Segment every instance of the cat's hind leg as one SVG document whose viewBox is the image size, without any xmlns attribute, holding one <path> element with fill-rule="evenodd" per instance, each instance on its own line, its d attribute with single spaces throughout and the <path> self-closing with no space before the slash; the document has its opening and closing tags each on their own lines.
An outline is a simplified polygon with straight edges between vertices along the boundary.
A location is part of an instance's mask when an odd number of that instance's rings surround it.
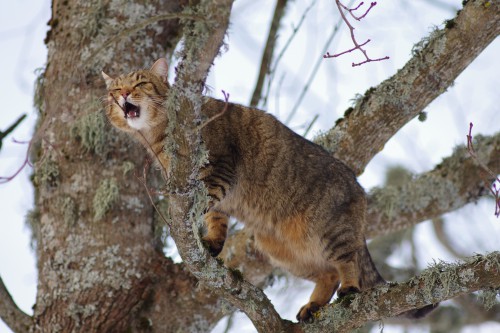
<svg viewBox="0 0 500 333">
<path fill-rule="evenodd" d="M 325 273 L 314 279 L 316 285 L 311 295 L 308 303 L 301 307 L 296 317 L 299 322 L 307 322 L 312 321 L 314 312 L 317 312 L 320 308 L 328 303 L 339 286 L 340 281 L 340 277 L 337 271 L 333 271 L 328 273 Z"/>
</svg>

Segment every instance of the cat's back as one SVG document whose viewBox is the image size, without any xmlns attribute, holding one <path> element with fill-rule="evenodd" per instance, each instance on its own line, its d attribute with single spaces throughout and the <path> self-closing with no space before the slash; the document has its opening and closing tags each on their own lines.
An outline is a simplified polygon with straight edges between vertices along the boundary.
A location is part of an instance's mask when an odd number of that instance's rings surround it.
<svg viewBox="0 0 500 333">
<path fill-rule="evenodd" d="M 348 197 L 351 192 L 357 196 L 362 195 L 363 191 L 358 184 L 352 171 L 345 165 L 322 148 L 295 133 L 271 115 L 263 111 L 234 104 L 228 104 L 224 114 L 208 125 L 203 135 L 212 158 L 221 155 L 232 155 L 237 176 L 233 192 L 228 198 L 225 209 L 231 209 L 230 214 L 244 221 L 255 219 L 275 221 L 286 218 L 294 212 L 317 208 L 319 202 L 329 200 L 329 205 L 338 205 L 352 199 Z M 211 118 L 224 111 L 225 102 L 211 99 L 205 107 L 207 116 Z M 336 196 L 334 192 L 342 193 Z"/>
</svg>

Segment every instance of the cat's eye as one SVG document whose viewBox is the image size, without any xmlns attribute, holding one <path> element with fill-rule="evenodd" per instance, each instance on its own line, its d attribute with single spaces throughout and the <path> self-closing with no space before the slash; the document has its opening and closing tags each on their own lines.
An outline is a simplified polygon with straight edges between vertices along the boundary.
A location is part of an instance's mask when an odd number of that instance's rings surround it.
<svg viewBox="0 0 500 333">
<path fill-rule="evenodd" d="M 141 82 L 140 82 L 135 85 L 134 84 L 134 88 L 138 87 L 143 86 L 146 84 L 151 83 L 147 81 L 143 81 Z"/>
</svg>

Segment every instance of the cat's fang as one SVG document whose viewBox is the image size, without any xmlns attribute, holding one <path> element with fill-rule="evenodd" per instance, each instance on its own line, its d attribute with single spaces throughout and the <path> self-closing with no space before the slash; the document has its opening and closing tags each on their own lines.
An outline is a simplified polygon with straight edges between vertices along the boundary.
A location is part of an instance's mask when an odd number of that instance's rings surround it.
<svg viewBox="0 0 500 333">
<path fill-rule="evenodd" d="M 125 117 L 128 118 L 136 118 L 140 116 L 140 110 L 139 106 L 137 106 L 131 103 L 127 102 L 126 102 L 124 106 Z"/>
</svg>

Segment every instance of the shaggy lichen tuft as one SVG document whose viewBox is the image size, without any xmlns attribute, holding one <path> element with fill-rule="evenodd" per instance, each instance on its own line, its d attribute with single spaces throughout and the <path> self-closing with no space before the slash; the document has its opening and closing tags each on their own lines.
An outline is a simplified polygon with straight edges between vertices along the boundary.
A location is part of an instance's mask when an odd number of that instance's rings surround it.
<svg viewBox="0 0 500 333">
<path fill-rule="evenodd" d="M 100 184 L 95 194 L 93 199 L 94 219 L 96 221 L 102 218 L 106 213 L 112 206 L 119 196 L 119 189 L 117 183 L 115 179 L 104 179 Z"/>
<path fill-rule="evenodd" d="M 59 177 L 60 173 L 58 165 L 57 165 L 50 155 L 44 157 L 39 161 L 35 165 L 35 172 L 33 181 L 36 186 L 47 185 L 54 187 L 59 185 Z"/>
<path fill-rule="evenodd" d="M 70 134 L 73 139 L 78 139 L 85 152 L 94 152 L 98 154 L 105 154 L 111 140 L 110 132 L 106 130 L 106 121 L 103 112 L 90 112 L 77 119 L 70 130 Z"/>
</svg>

